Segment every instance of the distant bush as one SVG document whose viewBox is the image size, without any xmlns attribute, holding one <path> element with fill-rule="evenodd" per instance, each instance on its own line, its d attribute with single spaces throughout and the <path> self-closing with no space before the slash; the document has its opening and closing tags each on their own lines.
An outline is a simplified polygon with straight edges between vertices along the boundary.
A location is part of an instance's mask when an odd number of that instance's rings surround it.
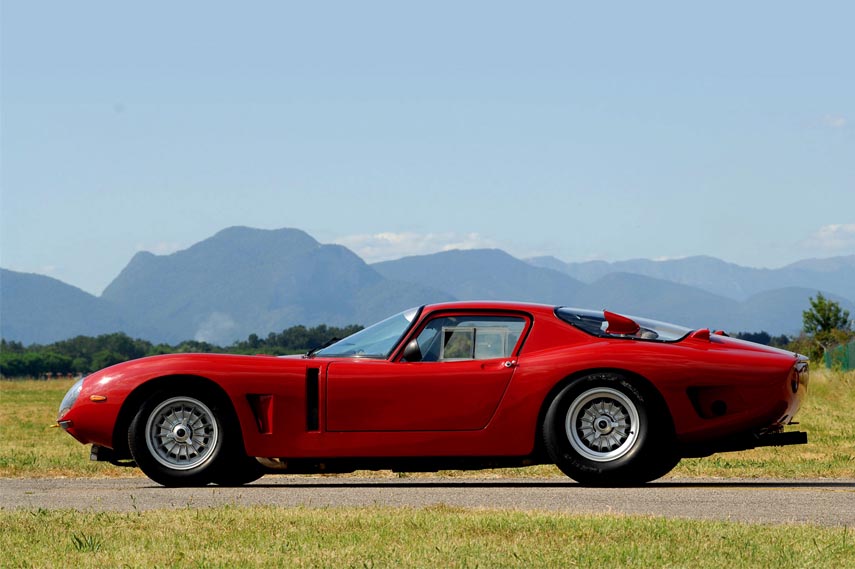
<svg viewBox="0 0 855 569">
<path fill-rule="evenodd" d="M 739 332 L 733 335 L 735 338 L 773 347 L 786 347 L 793 339 L 786 335 L 772 336 L 768 333 L 764 331 L 759 332 Z"/>
<path fill-rule="evenodd" d="M 156 344 L 140 339 L 133 339 L 123 333 L 104 334 L 96 337 L 80 336 L 46 345 L 33 344 L 25 347 L 20 342 L 0 340 L 0 374 L 4 377 L 40 377 L 85 374 L 122 362 L 147 356 L 172 353 L 223 353 L 284 355 L 304 352 L 321 344 L 333 337 L 343 338 L 362 329 L 359 325 L 340 327 L 321 325 L 310 328 L 299 325 L 284 330 L 280 333 L 271 333 L 264 339 L 252 333 L 245 341 L 238 341 L 227 347 L 191 340 L 184 341 L 176 345 Z"/>
<path fill-rule="evenodd" d="M 289 328 L 278 334 L 270 333 L 266 339 L 260 338 L 256 334 L 251 334 L 246 341 L 238 341 L 229 348 L 231 353 L 264 353 L 278 355 L 303 352 L 320 345 L 332 338 L 343 338 L 363 329 L 358 325 L 351 325 L 343 327 L 331 327 L 324 324 L 311 328 L 300 325 Z"/>
</svg>

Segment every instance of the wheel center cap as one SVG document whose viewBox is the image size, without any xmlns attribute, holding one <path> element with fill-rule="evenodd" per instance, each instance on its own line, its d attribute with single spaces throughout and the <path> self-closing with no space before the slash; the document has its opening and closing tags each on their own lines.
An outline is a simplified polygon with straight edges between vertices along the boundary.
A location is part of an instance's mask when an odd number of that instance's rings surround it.
<svg viewBox="0 0 855 569">
<path fill-rule="evenodd" d="M 598 433 L 602 435 L 608 434 L 613 430 L 612 425 L 612 418 L 604 415 L 597 418 L 594 422 L 594 426 Z"/>
<path fill-rule="evenodd" d="M 183 443 L 187 442 L 190 438 L 192 434 L 192 430 L 184 424 L 179 424 L 174 427 L 172 432 L 174 440 L 179 443 Z"/>
</svg>

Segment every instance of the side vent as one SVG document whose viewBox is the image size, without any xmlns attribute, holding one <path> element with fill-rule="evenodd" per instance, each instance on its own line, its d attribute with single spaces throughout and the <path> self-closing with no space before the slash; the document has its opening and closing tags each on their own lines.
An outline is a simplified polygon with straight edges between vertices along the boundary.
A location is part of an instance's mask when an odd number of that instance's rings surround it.
<svg viewBox="0 0 855 569">
<path fill-rule="evenodd" d="M 308 368 L 306 374 L 306 418 L 308 431 L 319 431 L 319 368 Z"/>
<path fill-rule="evenodd" d="M 272 434 L 273 416 L 273 396 L 269 394 L 248 394 L 247 398 L 253 413 L 259 434 Z"/>
</svg>

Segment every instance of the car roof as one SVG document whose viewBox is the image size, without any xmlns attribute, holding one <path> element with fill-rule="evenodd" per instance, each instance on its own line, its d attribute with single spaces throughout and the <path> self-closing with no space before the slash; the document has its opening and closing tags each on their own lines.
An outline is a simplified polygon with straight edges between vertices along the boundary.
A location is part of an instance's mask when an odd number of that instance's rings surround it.
<svg viewBox="0 0 855 569">
<path fill-rule="evenodd" d="M 425 310 L 432 312 L 451 310 L 501 310 L 506 311 L 511 310 L 527 312 L 544 312 L 553 313 L 556 307 L 555 305 L 551 305 L 536 303 L 509 301 L 489 301 L 479 300 L 477 301 L 459 301 L 431 304 L 425 305 Z"/>
</svg>

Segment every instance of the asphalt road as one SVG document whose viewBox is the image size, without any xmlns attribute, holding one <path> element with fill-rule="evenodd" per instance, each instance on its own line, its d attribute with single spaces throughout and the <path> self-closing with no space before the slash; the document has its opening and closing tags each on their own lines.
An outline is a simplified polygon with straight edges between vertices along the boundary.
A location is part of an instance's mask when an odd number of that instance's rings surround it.
<svg viewBox="0 0 855 569">
<path fill-rule="evenodd" d="M 855 526 L 855 480 L 831 481 L 719 480 L 671 479 L 642 487 L 613 489 L 587 488 L 569 481 L 541 479 L 359 478 L 333 478 L 297 476 L 267 476 L 252 484 L 238 488 L 217 487 L 169 489 L 158 486 L 143 478 L 111 479 L 0 479 L 0 508 L 34 508 L 127 511 L 163 508 L 208 507 L 223 505 L 265 505 L 319 507 L 336 506 L 424 506 L 442 504 L 469 508 L 561 511 L 571 513 L 619 513 L 684 518 L 770 523 L 810 523 L 832 526 Z"/>
</svg>

